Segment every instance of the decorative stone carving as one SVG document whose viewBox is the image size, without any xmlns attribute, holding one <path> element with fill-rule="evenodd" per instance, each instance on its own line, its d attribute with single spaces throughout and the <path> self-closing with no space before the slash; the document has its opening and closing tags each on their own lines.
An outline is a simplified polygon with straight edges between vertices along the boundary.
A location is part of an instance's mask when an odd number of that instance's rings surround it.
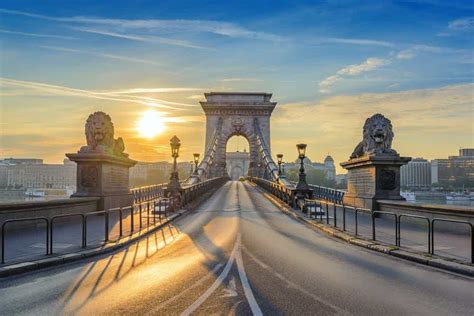
<svg viewBox="0 0 474 316">
<path fill-rule="evenodd" d="M 400 157 L 396 151 L 391 148 L 394 135 L 391 122 L 381 114 L 376 114 L 366 120 L 363 130 L 363 140 L 359 143 L 350 157 L 351 160 L 341 163 L 341 166 L 348 170 L 348 191 L 344 196 L 344 204 L 376 210 L 377 208 L 377 200 L 405 200 L 400 195 L 400 167 L 410 161 L 411 157 Z"/>
<path fill-rule="evenodd" d="M 84 166 L 84 168 L 81 168 L 81 185 L 84 187 L 88 188 L 92 188 L 96 186 L 98 182 L 98 170 L 96 166 Z"/>
<path fill-rule="evenodd" d="M 356 147 L 353 153 L 351 154 L 350 159 L 361 157 L 365 155 L 376 154 L 397 154 L 397 152 L 391 148 L 394 136 L 391 121 L 381 114 L 376 114 L 366 120 L 363 129 L 363 139 Z"/>
<path fill-rule="evenodd" d="M 112 122 L 110 116 L 103 112 L 99 111 L 90 115 L 87 120 L 85 126 L 85 131 L 87 146 L 83 146 L 79 151 L 83 153 L 101 153 L 127 157 L 129 155 L 124 153 L 125 148 L 124 143 L 122 138 L 114 139 L 114 127 Z"/>
<path fill-rule="evenodd" d="M 77 153 L 70 153 L 65 155 L 71 160 L 77 163 L 77 192 L 70 197 L 101 197 L 99 208 L 104 209 L 129 206 L 133 204 L 133 197 L 129 189 L 129 168 L 136 164 L 136 161 L 129 159 L 128 154 L 124 153 L 124 143 L 122 138 L 114 139 L 114 128 L 110 116 L 103 112 L 95 112 L 88 117 L 85 126 L 85 131 L 87 146 L 83 146 Z"/>
</svg>

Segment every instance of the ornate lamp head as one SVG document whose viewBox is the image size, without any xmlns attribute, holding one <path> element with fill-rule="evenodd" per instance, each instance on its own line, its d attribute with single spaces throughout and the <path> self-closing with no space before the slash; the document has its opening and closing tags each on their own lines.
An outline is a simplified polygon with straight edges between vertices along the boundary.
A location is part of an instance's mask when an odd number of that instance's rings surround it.
<svg viewBox="0 0 474 316">
<path fill-rule="evenodd" d="M 172 151 L 172 157 L 174 158 L 178 158 L 179 156 L 180 141 L 178 137 L 175 135 L 170 141 L 170 143 Z"/>
<path fill-rule="evenodd" d="M 277 160 L 278 164 L 281 164 L 282 162 L 283 154 L 277 154 L 276 157 L 277 155 Z"/>
<path fill-rule="evenodd" d="M 200 155 L 199 153 L 194 153 L 193 155 L 194 159 L 194 163 L 197 165 L 199 161 Z"/>
<path fill-rule="evenodd" d="M 305 157 L 305 155 L 307 144 L 297 144 L 296 146 L 298 150 L 299 157 L 300 159 L 304 159 Z"/>
</svg>

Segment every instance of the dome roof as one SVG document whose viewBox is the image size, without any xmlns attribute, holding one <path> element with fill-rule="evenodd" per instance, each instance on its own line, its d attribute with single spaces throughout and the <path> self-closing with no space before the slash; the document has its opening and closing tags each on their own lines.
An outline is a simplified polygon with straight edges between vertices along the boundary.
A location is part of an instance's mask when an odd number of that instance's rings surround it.
<svg viewBox="0 0 474 316">
<path fill-rule="evenodd" d="M 327 162 L 329 161 L 334 162 L 334 160 L 329 154 L 325 159 L 324 161 Z"/>
</svg>

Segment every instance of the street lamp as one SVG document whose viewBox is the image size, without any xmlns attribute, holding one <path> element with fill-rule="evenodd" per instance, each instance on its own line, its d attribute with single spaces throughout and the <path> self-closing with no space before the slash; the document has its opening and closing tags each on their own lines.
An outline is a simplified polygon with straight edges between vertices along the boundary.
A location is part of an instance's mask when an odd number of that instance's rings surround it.
<svg viewBox="0 0 474 316">
<path fill-rule="evenodd" d="M 198 164 L 200 156 L 200 154 L 198 153 L 194 153 L 193 156 L 194 157 L 195 171 L 193 172 L 197 173 Z"/>
<path fill-rule="evenodd" d="M 168 185 L 168 191 L 175 194 L 177 192 L 181 189 L 180 182 L 179 184 L 179 179 L 177 167 L 177 159 L 179 156 L 180 141 L 178 137 L 175 135 L 170 141 L 171 151 L 172 149 L 173 165 L 173 170 L 171 174 L 170 181 Z"/>
<path fill-rule="evenodd" d="M 304 166 L 304 159 L 306 158 L 305 154 L 307 145 L 305 144 L 297 144 L 296 146 L 298 151 L 300 162 L 299 176 L 299 180 L 296 187 L 297 190 L 308 190 L 310 189 L 307 183 L 306 182 L 306 176 Z"/>
<path fill-rule="evenodd" d="M 281 176 L 282 174 L 282 167 L 281 169 L 283 154 L 277 154 L 278 171 L 278 175 Z"/>
<path fill-rule="evenodd" d="M 258 169 L 257 170 L 257 177 L 259 177 L 260 179 L 261 175 L 261 170 L 262 164 L 259 162 L 257 165 Z"/>
</svg>

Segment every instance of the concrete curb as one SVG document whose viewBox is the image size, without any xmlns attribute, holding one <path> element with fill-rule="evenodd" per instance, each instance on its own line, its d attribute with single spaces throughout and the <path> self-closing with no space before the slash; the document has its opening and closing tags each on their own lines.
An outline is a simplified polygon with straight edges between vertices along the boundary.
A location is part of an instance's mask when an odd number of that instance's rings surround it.
<svg viewBox="0 0 474 316">
<path fill-rule="evenodd" d="M 395 246 L 382 243 L 378 241 L 374 241 L 356 237 L 340 230 L 306 218 L 300 211 L 292 209 L 291 207 L 283 203 L 275 197 L 254 184 L 250 183 L 251 185 L 255 187 L 263 193 L 263 195 L 287 215 L 312 226 L 324 232 L 329 235 L 351 244 L 375 251 L 383 253 L 399 258 L 449 271 L 468 276 L 474 277 L 474 265 L 469 264 L 442 257 L 400 248 Z"/>
<path fill-rule="evenodd" d="M 62 264 L 81 260 L 87 258 L 98 256 L 118 250 L 134 243 L 144 237 L 153 233 L 171 223 L 178 218 L 184 215 L 188 210 L 183 209 L 169 216 L 166 221 L 147 230 L 146 228 L 141 231 L 137 232 L 130 236 L 120 239 L 117 241 L 107 243 L 102 246 L 71 253 L 59 255 L 49 255 L 47 258 L 14 264 L 6 266 L 0 268 L 0 278 L 16 275 L 31 271 L 57 266 Z"/>
</svg>

